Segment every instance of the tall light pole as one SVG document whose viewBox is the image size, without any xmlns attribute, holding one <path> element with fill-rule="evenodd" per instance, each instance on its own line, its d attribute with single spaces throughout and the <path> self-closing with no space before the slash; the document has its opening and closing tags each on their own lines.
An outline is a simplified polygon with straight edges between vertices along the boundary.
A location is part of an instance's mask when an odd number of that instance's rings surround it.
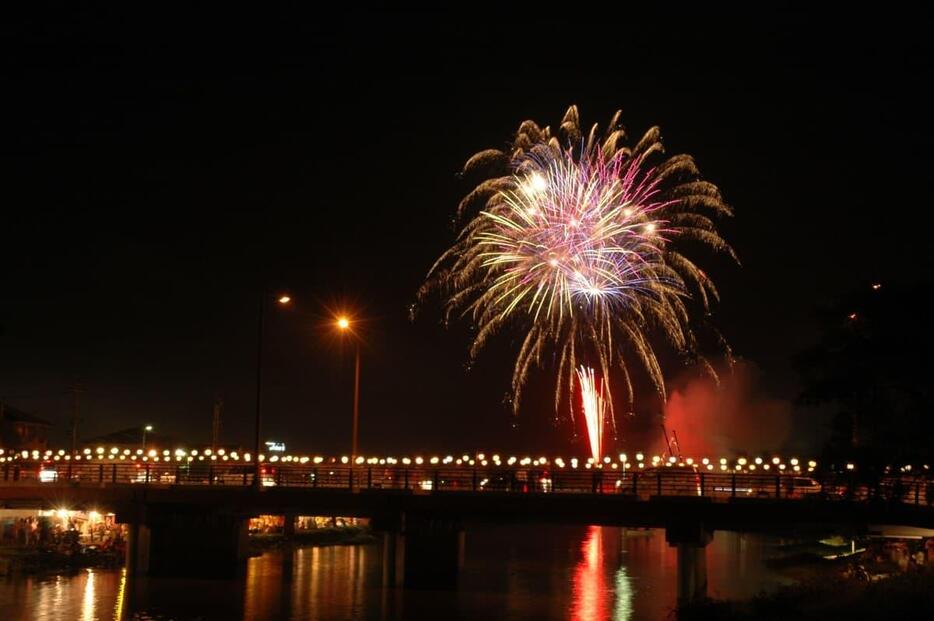
<svg viewBox="0 0 934 621">
<path fill-rule="evenodd" d="M 359 339 L 355 339 L 355 365 L 354 388 L 353 411 L 352 436 L 351 465 L 353 464 L 357 455 L 358 449 L 359 409 L 360 360 L 360 350 Z M 339 316 L 336 322 L 338 328 L 345 333 L 351 331 L 351 321 L 345 316 Z"/>
<path fill-rule="evenodd" d="M 261 433 L 262 377 L 263 348 L 264 340 L 264 313 L 267 300 L 270 296 L 268 291 L 264 289 L 260 295 L 258 313 L 256 380 L 255 425 L 255 437 L 253 458 L 254 462 L 254 473 L 253 486 L 261 490 L 261 466 L 259 458 L 261 449 Z M 290 296 L 282 294 L 275 299 L 280 306 L 287 306 L 291 301 Z"/>
<path fill-rule="evenodd" d="M 144 425 L 142 433 L 142 449 L 145 454 L 146 447 L 146 437 L 147 433 L 153 430 L 153 425 Z"/>
</svg>

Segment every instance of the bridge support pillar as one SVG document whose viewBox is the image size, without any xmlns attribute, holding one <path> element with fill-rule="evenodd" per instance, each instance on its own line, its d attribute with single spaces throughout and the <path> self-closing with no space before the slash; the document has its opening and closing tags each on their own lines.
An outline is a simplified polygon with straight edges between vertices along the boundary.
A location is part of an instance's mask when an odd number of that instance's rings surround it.
<svg viewBox="0 0 934 621">
<path fill-rule="evenodd" d="M 708 585 L 706 557 L 706 546 L 712 539 L 712 533 L 698 523 L 692 523 L 671 525 L 666 528 L 666 540 L 669 545 L 677 548 L 677 596 L 679 604 L 691 603 L 706 598 Z"/>
<path fill-rule="evenodd" d="M 128 573 L 158 577 L 233 577 L 244 571 L 248 548 L 247 519 L 235 515 L 206 512 L 201 507 L 165 506 L 138 512 L 124 520 L 118 514 L 118 521 L 128 522 L 128 538 L 126 550 L 126 565 Z"/>
<path fill-rule="evenodd" d="M 150 530 L 147 525 L 137 521 L 127 525 L 127 536 L 125 552 L 125 567 L 128 574 L 133 575 L 146 575 L 149 570 L 150 544 Z"/>
<path fill-rule="evenodd" d="M 459 570 L 463 566 L 465 535 L 459 524 L 452 520 L 409 515 L 404 515 L 396 527 L 388 530 L 383 537 L 383 586 L 415 588 L 450 588 L 456 586 Z"/>
<path fill-rule="evenodd" d="M 295 528 L 297 516 L 294 514 L 285 514 L 283 521 L 283 537 L 286 539 L 290 539 L 294 537 L 295 533 Z"/>
<path fill-rule="evenodd" d="M 383 537 L 382 580 L 383 587 L 400 587 L 404 586 L 405 567 L 405 537 L 401 533 L 395 532 L 384 532 Z"/>
</svg>

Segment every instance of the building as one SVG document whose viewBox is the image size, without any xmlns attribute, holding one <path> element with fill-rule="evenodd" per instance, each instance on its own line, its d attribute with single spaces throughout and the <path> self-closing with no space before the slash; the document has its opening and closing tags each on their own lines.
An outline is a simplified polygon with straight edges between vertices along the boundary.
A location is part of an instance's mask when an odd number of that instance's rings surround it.
<svg viewBox="0 0 934 621">
<path fill-rule="evenodd" d="M 243 447 L 231 444 L 218 445 L 213 447 L 209 444 L 182 440 L 175 436 L 160 433 L 153 430 L 147 430 L 145 426 L 138 426 L 124 429 L 82 440 L 79 449 L 84 450 L 89 449 L 95 452 L 99 447 L 109 451 L 115 448 L 120 451 L 129 450 L 134 453 L 141 450 L 162 452 L 167 450 L 172 451 L 179 448 L 202 451 L 208 449 L 222 450 L 227 453 L 232 452 L 245 453 Z"/>
<path fill-rule="evenodd" d="M 46 450 L 48 446 L 48 433 L 51 423 L 33 414 L 21 411 L 0 401 L 0 447 L 17 450 Z"/>
<path fill-rule="evenodd" d="M 138 449 L 155 450 L 173 449 L 179 446 L 175 438 L 146 429 L 144 425 L 125 429 L 94 437 L 83 440 L 82 445 L 86 448 L 104 447 L 108 448 L 129 449 L 134 451 Z"/>
</svg>

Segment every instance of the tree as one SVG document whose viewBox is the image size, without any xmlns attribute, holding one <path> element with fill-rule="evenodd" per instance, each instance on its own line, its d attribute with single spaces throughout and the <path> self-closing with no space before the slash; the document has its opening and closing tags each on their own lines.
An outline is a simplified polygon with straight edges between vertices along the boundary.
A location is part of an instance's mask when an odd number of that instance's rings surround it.
<svg viewBox="0 0 934 621">
<path fill-rule="evenodd" d="M 932 289 L 930 285 L 900 286 L 876 283 L 855 292 L 820 312 L 821 336 L 818 343 L 798 356 L 796 364 L 803 381 L 802 403 L 816 405 L 830 405 L 836 409 L 828 450 L 837 455 L 845 454 L 876 458 L 891 463 L 899 460 L 928 459 L 934 456 L 934 410 L 930 384 L 934 376 L 934 334 L 927 301 Z"/>
</svg>

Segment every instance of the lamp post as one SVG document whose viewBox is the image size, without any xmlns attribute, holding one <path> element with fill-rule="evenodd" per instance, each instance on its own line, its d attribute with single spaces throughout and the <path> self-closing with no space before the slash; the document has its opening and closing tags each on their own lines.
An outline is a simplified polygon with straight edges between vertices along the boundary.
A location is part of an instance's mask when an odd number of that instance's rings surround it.
<svg viewBox="0 0 934 621">
<path fill-rule="evenodd" d="M 142 449 L 145 454 L 146 448 L 146 437 L 147 433 L 153 430 L 153 425 L 144 425 L 142 433 Z"/>
<path fill-rule="evenodd" d="M 351 464 L 353 464 L 356 458 L 358 449 L 359 409 L 360 360 L 360 350 L 359 339 L 355 339 L 355 365 L 354 388 L 353 410 L 352 437 Z M 337 318 L 336 325 L 343 333 L 351 332 L 351 321 L 345 316 L 341 316 Z"/>
<path fill-rule="evenodd" d="M 264 289 L 260 295 L 258 311 L 257 346 L 256 377 L 255 426 L 255 437 L 253 458 L 254 462 L 254 473 L 253 486 L 261 490 L 261 466 L 259 457 L 261 449 L 261 434 L 262 414 L 261 410 L 262 400 L 262 367 L 263 359 L 264 315 L 265 307 L 270 294 Z M 275 299 L 280 306 L 287 306 L 291 301 L 290 296 L 283 294 Z"/>
</svg>

